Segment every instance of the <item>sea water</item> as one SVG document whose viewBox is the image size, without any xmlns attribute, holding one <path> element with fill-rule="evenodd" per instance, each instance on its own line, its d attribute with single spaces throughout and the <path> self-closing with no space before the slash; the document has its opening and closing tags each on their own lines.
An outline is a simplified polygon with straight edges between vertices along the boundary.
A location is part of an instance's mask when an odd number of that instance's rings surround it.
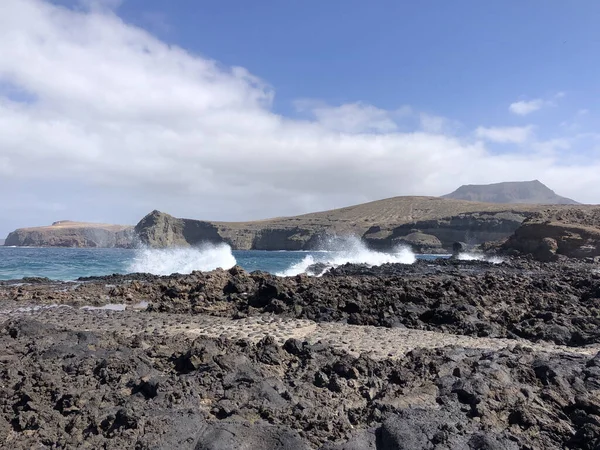
<svg viewBox="0 0 600 450">
<path fill-rule="evenodd" d="M 207 271 L 219 268 L 228 269 L 237 264 L 249 271 L 259 270 L 285 276 L 290 276 L 305 272 L 307 268 L 313 264 L 321 262 L 328 266 L 337 266 L 348 262 L 355 263 L 363 263 L 373 266 L 389 263 L 398 263 L 411 264 L 417 259 L 432 259 L 449 255 L 416 255 L 406 248 L 400 247 L 388 252 L 379 252 L 368 249 L 357 239 L 347 239 L 336 248 L 318 251 L 237 251 L 224 244 L 218 245 L 203 245 L 191 248 L 157 249 L 99 249 L 0 247 L 0 280 L 20 279 L 24 277 L 46 277 L 57 280 L 74 280 L 80 277 L 139 272 L 167 275 L 174 273 L 189 273 L 195 270 Z"/>
</svg>

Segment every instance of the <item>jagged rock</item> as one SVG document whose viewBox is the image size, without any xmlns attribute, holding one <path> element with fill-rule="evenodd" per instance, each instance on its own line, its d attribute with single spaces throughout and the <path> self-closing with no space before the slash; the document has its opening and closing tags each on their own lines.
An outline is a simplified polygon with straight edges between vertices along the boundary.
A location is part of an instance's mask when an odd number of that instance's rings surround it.
<svg viewBox="0 0 600 450">
<path fill-rule="evenodd" d="M 515 260 L 499 265 L 477 262 L 442 261 L 368 268 L 350 265 L 331 271 L 319 279 L 306 276 L 279 278 L 263 273 L 248 274 L 239 268 L 165 277 L 147 275 L 99 277 L 77 285 L 53 282 L 29 284 L 9 283 L 0 284 L 0 380 L 0 434 L 3 446 L 17 450 L 52 446 L 62 448 L 130 448 L 190 450 L 212 448 L 356 450 L 360 448 L 470 449 L 596 448 L 600 442 L 600 355 L 540 346 L 515 345 L 497 350 L 459 347 L 453 335 L 446 346 L 429 349 L 415 346 L 400 357 L 355 353 L 338 342 L 288 339 L 283 345 L 269 334 L 211 338 L 187 327 L 192 324 L 214 325 L 223 319 L 236 329 L 238 322 L 209 316 L 261 315 L 255 323 L 277 323 L 289 316 L 389 326 L 394 319 L 407 327 L 472 335 L 520 336 L 531 341 L 546 340 L 577 346 L 600 343 L 599 318 L 600 278 L 593 264 L 569 260 L 543 264 L 532 260 Z M 111 289 L 119 296 L 128 288 L 133 303 L 143 298 L 154 302 L 150 311 L 88 311 L 77 308 L 17 309 L 19 305 L 58 303 L 78 304 L 82 297 L 99 298 Z M 273 318 L 275 304 L 281 311 Z M 340 342 L 353 336 L 339 335 Z M 390 348 L 401 344 L 386 341 Z M 339 324 L 340 329 L 358 328 Z"/>
<path fill-rule="evenodd" d="M 329 270 L 321 277 L 278 277 L 262 272 L 248 273 L 239 268 L 165 277 L 139 274 L 90 278 L 77 286 L 59 282 L 38 280 L 31 284 L 5 282 L 0 285 L 0 301 L 66 303 L 78 306 L 93 304 L 124 303 L 132 306 L 142 301 L 150 303 L 148 310 L 165 313 L 203 314 L 239 317 L 268 313 L 320 321 L 341 321 L 359 325 L 415 328 L 475 336 L 504 337 L 520 337 L 536 341 L 543 340 L 571 346 L 581 346 L 600 342 L 600 271 L 594 263 L 568 259 L 552 263 L 541 263 L 529 260 L 508 260 L 501 264 L 478 261 L 439 260 L 435 261 L 419 261 L 411 265 L 387 264 L 377 267 L 348 264 Z"/>
</svg>

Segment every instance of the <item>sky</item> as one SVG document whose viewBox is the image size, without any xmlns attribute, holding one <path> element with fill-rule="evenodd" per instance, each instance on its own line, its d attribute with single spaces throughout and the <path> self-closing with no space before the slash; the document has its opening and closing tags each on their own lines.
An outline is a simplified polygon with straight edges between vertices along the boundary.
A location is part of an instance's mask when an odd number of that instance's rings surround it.
<svg viewBox="0 0 600 450">
<path fill-rule="evenodd" d="M 575 3 L 558 0 L 456 1 L 340 0 L 218 0 L 0 0 L 0 237 L 18 227 L 45 225 L 60 220 L 134 224 L 155 208 L 177 216 L 210 220 L 248 220 L 318 211 L 401 195 L 445 195 L 461 185 L 538 179 L 560 194 L 585 203 L 600 203 L 600 1 L 584 0 Z"/>
</svg>

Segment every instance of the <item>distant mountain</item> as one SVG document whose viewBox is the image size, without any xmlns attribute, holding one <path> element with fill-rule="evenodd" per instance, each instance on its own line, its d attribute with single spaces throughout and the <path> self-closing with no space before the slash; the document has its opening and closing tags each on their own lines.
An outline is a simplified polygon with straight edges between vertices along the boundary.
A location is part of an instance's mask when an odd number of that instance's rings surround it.
<svg viewBox="0 0 600 450">
<path fill-rule="evenodd" d="M 4 246 L 5 240 L 4 239 L 0 239 L 0 246 Z"/>
<path fill-rule="evenodd" d="M 2 244 L 6 246 L 60 247 L 89 247 L 94 248 L 131 247 L 133 243 L 133 227 L 118 225 L 64 221 L 58 221 L 49 226 L 17 229 L 9 234 Z"/>
<path fill-rule="evenodd" d="M 566 204 L 575 205 L 579 203 L 571 199 L 557 195 L 555 192 L 537 180 L 522 182 L 506 182 L 484 185 L 463 185 L 453 192 L 442 197 L 451 199 L 473 201 L 490 203 L 519 204 Z"/>
</svg>

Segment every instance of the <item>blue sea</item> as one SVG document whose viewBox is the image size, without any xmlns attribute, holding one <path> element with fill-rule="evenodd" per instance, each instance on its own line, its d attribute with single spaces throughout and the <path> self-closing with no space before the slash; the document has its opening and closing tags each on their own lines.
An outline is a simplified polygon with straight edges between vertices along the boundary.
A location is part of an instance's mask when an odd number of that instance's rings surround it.
<svg viewBox="0 0 600 450">
<path fill-rule="evenodd" d="M 206 271 L 215 269 L 219 267 L 227 269 L 237 264 L 249 271 L 260 270 L 280 275 L 290 276 L 304 272 L 312 263 L 323 262 L 330 266 L 337 266 L 347 262 L 377 265 L 389 262 L 405 263 L 409 264 L 420 258 L 436 258 L 430 255 L 415 255 L 410 250 L 402 248 L 386 253 L 369 250 L 358 241 L 351 241 L 343 248 L 326 251 L 305 252 L 283 251 L 232 251 L 228 245 L 207 245 L 191 248 L 161 249 L 100 249 L 0 247 L 0 280 L 20 279 L 24 277 L 46 277 L 57 280 L 74 280 L 80 277 L 141 272 L 163 275 L 169 275 L 173 273 L 189 273 L 195 270 Z"/>
</svg>

